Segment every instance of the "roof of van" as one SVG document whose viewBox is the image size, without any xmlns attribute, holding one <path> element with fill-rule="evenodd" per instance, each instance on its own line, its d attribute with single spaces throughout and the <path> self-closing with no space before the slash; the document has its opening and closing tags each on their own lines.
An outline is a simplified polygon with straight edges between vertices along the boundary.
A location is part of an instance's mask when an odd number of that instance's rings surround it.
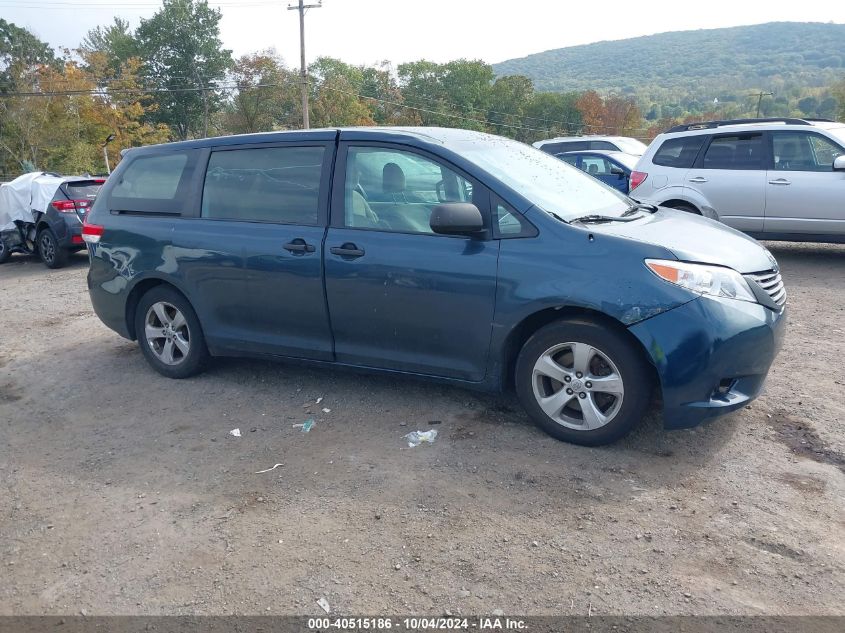
<svg viewBox="0 0 845 633">
<path fill-rule="evenodd" d="M 333 141 L 342 133 L 345 139 L 352 141 L 414 139 L 431 143 L 447 144 L 466 141 L 498 138 L 493 135 L 481 132 L 456 128 L 426 127 L 345 127 L 343 128 L 329 128 L 268 132 L 204 138 L 133 148 L 129 151 L 200 148 L 232 145 L 261 144 L 277 141 Z"/>
</svg>

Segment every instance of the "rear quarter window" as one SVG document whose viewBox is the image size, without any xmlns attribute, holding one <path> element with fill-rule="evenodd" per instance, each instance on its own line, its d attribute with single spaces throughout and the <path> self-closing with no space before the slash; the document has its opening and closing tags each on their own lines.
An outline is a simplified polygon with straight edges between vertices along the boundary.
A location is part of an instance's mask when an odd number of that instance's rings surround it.
<svg viewBox="0 0 845 633">
<path fill-rule="evenodd" d="M 134 158 L 120 174 L 118 180 L 110 190 L 108 203 L 110 210 L 145 213 L 160 213 L 180 215 L 187 197 L 197 158 L 197 150 L 185 150 L 158 154 L 142 155 Z"/>
<path fill-rule="evenodd" d="M 690 136 L 668 139 L 659 147 L 652 160 L 655 165 L 680 168 L 691 168 L 703 144 L 706 137 L 705 135 Z"/>
</svg>

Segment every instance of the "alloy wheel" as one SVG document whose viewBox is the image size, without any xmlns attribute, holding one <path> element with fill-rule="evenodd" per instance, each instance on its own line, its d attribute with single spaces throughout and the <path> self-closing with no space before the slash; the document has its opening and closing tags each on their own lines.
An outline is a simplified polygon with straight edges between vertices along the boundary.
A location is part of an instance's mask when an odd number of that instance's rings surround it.
<svg viewBox="0 0 845 633">
<path fill-rule="evenodd" d="M 186 319 L 180 310 L 170 303 L 160 301 L 150 306 L 144 320 L 144 335 L 148 345 L 158 360 L 167 365 L 178 365 L 187 357 L 190 350 L 190 333 Z"/>
<path fill-rule="evenodd" d="M 601 428 L 613 420 L 620 410 L 624 396 L 624 382 L 616 366 L 606 353 L 588 344 L 577 342 L 567 342 L 553 346 L 540 355 L 535 363 L 532 374 L 532 387 L 537 403 L 550 419 L 567 428 L 585 431 Z"/>
<path fill-rule="evenodd" d="M 55 257 L 55 249 L 56 247 L 52 238 L 48 232 L 44 230 L 39 239 L 39 248 L 40 254 L 45 263 L 52 263 Z"/>
</svg>

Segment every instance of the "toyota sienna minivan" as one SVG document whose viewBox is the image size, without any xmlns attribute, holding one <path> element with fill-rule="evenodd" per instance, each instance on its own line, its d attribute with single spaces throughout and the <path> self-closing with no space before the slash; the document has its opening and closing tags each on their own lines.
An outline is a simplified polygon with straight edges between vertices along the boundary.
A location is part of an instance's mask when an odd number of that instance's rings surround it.
<svg viewBox="0 0 845 633">
<path fill-rule="evenodd" d="M 478 132 L 432 128 L 353 128 L 271 133 L 196 140 L 129 150 L 98 196 L 82 230 L 90 252 L 88 285 L 94 310 L 107 326 L 138 343 L 151 367 L 167 377 L 184 378 L 200 372 L 211 356 L 257 356 L 425 377 L 483 390 L 514 388 L 525 409 L 541 428 L 558 439 L 585 445 L 603 444 L 621 437 L 640 420 L 651 397 L 660 396 L 666 428 L 688 427 L 743 406 L 759 394 L 782 338 L 786 297 L 777 262 L 758 242 L 719 223 L 682 212 L 639 204 L 564 162 L 522 143 Z"/>
</svg>

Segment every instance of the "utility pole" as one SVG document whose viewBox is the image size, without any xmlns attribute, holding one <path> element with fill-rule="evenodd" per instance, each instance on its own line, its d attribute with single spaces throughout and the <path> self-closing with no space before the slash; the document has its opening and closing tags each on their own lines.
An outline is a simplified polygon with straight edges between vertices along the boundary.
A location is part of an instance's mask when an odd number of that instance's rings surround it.
<svg viewBox="0 0 845 633">
<path fill-rule="evenodd" d="M 304 5 L 304 0 L 298 0 L 298 4 L 288 6 L 287 10 L 295 10 L 299 11 L 300 30 L 301 74 L 301 92 L 303 123 L 303 129 L 309 129 L 308 87 L 306 61 L 305 54 L 305 24 L 304 20 L 306 10 L 312 8 L 321 8 L 323 0 L 319 0 L 317 4 Z"/>
<path fill-rule="evenodd" d="M 760 118 L 760 111 L 762 98 L 765 96 L 773 96 L 773 92 L 765 92 L 765 93 L 761 91 L 758 95 L 758 101 L 756 113 L 756 118 Z"/>
</svg>

